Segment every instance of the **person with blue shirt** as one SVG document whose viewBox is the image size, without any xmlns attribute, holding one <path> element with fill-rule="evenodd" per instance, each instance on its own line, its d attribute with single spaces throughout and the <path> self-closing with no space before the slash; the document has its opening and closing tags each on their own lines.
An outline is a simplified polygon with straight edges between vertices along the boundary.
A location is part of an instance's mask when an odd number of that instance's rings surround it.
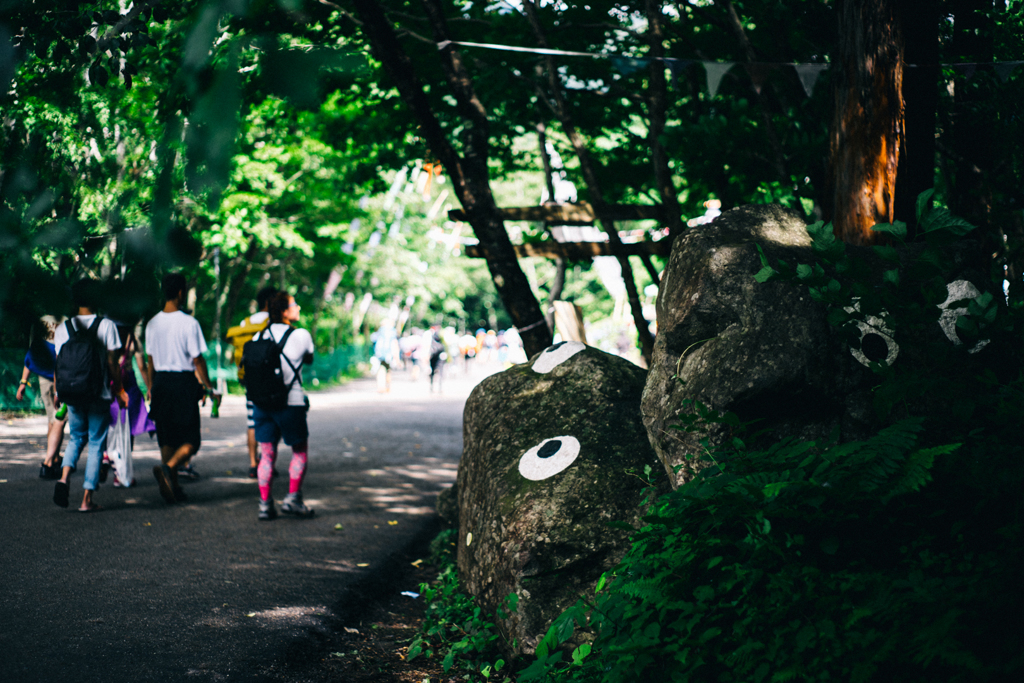
<svg viewBox="0 0 1024 683">
<path fill-rule="evenodd" d="M 390 392 L 391 384 L 391 368 L 400 352 L 398 346 L 398 339 L 394 323 L 391 319 L 385 319 L 373 337 L 374 346 L 373 355 L 378 364 L 377 378 L 378 392 L 383 393 Z"/>
<path fill-rule="evenodd" d="M 32 374 L 38 378 L 39 392 L 48 420 L 46 455 L 40 467 L 39 477 L 43 479 L 55 480 L 61 477 L 61 459 L 59 454 L 63 441 L 67 416 L 58 419 L 53 377 L 56 355 L 53 341 L 56 328 L 64 322 L 53 316 L 47 315 L 39 319 L 31 332 L 29 349 L 25 356 L 23 372 L 16 395 L 17 401 L 23 401 Z"/>
</svg>

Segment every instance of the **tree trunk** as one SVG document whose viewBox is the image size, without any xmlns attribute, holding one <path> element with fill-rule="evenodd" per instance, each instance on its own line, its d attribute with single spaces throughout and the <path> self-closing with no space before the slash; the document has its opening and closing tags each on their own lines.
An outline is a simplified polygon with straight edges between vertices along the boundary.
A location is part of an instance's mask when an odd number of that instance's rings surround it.
<svg viewBox="0 0 1024 683">
<path fill-rule="evenodd" d="M 559 301 L 564 288 L 568 261 L 564 253 L 562 257 L 556 259 L 555 263 L 556 271 L 555 278 L 550 291 L 546 316 L 547 324 L 553 335 L 555 328 L 554 302 Z M 553 178 L 553 170 L 547 148 L 546 125 L 542 122 L 537 125 L 539 150 L 545 175 L 545 184 L 548 194 L 549 201 L 555 202 L 555 188 Z M 556 241 L 549 222 L 545 221 L 544 228 L 554 242 Z"/>
<path fill-rule="evenodd" d="M 230 261 L 225 271 L 230 273 L 233 266 L 237 263 L 237 270 L 228 277 L 227 289 L 229 293 L 224 311 L 225 318 L 228 322 L 228 326 L 235 324 L 235 315 L 238 305 L 243 283 L 249 276 L 257 249 L 257 238 L 252 237 L 246 250 L 242 255 Z"/>
<path fill-rule="evenodd" d="M 546 317 L 548 322 L 549 327 L 554 333 L 555 327 L 555 311 L 554 302 L 559 301 L 561 297 L 564 287 L 568 262 L 566 258 L 558 258 L 555 260 L 556 274 L 550 292 L 548 299 L 548 312 Z"/>
<path fill-rule="evenodd" d="M 905 132 L 900 149 L 895 192 L 894 214 L 896 219 L 907 223 L 909 238 L 916 234 L 916 199 L 920 193 L 935 186 L 935 122 L 938 103 L 938 84 L 940 76 L 939 57 L 939 17 L 937 0 L 899 0 L 899 14 L 904 40 L 904 57 L 907 64 L 914 65 L 905 71 L 903 81 Z"/>
<path fill-rule="evenodd" d="M 903 79 L 903 42 L 895 0 L 842 0 L 838 5 L 839 29 L 833 81 L 835 108 L 830 140 L 830 188 L 833 201 L 832 220 L 836 236 L 847 243 L 866 245 L 877 241 L 871 227 L 877 223 L 890 223 L 894 218 L 894 199 L 899 152 L 904 130 Z"/>
<path fill-rule="evenodd" d="M 411 109 L 432 152 L 438 157 L 452 181 L 454 189 L 478 240 L 481 253 L 485 258 L 497 292 L 520 334 L 527 354 L 531 356 L 550 345 L 551 335 L 539 305 L 520 266 L 490 190 L 487 165 L 489 150 L 489 132 L 486 111 L 476 95 L 470 78 L 462 63 L 461 56 L 450 44 L 442 51 L 441 62 L 449 88 L 465 124 L 462 133 L 462 155 L 456 152 L 437 119 L 411 62 L 380 5 L 374 0 L 352 0 L 363 25 L 362 30 L 406 104 Z M 437 41 L 449 40 L 446 22 L 437 0 L 424 0 L 423 4 Z"/>
<path fill-rule="evenodd" d="M 977 74 L 971 79 L 961 75 L 954 82 L 953 147 L 957 157 L 951 200 L 951 210 L 981 228 L 987 227 L 992 209 L 991 189 L 986 178 L 986 172 L 992 168 L 993 151 L 992 128 L 987 121 L 990 109 L 986 104 L 995 94 L 989 85 L 987 74 Z M 993 0 L 955 0 L 953 4 L 954 24 L 952 50 L 955 60 L 982 64 L 992 62 L 994 58 L 992 18 Z"/>
<path fill-rule="evenodd" d="M 661 140 L 665 128 L 667 91 L 667 80 L 665 76 L 664 47 L 664 30 L 662 12 L 662 3 L 654 0 L 645 0 L 645 9 L 648 20 L 648 29 L 647 36 L 651 57 L 655 59 L 650 64 L 650 79 L 647 93 L 649 124 L 648 129 L 648 141 L 650 146 L 656 184 L 664 210 L 670 239 L 675 239 L 685 229 L 667 155 Z M 659 281 L 657 277 L 651 276 L 655 283 Z"/>
<path fill-rule="evenodd" d="M 653 337 L 643 313 L 633 271 L 628 256 L 622 253 L 622 243 L 613 221 L 607 219 L 608 206 L 604 199 L 586 144 L 576 127 L 563 96 L 556 64 L 551 55 L 545 56 L 549 85 L 555 113 L 572 145 L 580 163 L 581 171 L 587 184 L 596 217 L 609 238 L 609 247 L 619 262 L 630 308 L 645 362 L 650 365 L 653 350 Z M 526 0 L 523 4 L 527 16 L 539 44 L 544 48 L 549 47 L 537 14 L 533 0 Z"/>
</svg>

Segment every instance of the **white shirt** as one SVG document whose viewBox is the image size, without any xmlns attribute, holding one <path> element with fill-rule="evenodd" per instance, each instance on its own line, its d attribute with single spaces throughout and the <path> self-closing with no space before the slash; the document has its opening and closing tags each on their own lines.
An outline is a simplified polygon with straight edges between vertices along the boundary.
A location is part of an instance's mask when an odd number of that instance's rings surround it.
<svg viewBox="0 0 1024 683">
<path fill-rule="evenodd" d="M 108 351 L 118 351 L 122 345 L 116 326 L 111 320 L 104 318 L 97 327 L 97 338 Z M 69 339 L 67 328 L 62 322 L 56 329 L 53 340 L 55 353 L 59 355 L 61 348 Z M 96 314 L 74 316 L 71 320 L 75 330 L 84 330 L 89 328 L 96 318 Z M 103 392 L 100 398 L 107 401 L 113 400 L 110 391 L 105 381 Z M 106 358 L 103 358 L 103 365 L 105 376 L 107 372 Z"/>
<path fill-rule="evenodd" d="M 304 392 L 301 383 L 302 378 L 301 367 L 305 359 L 314 353 L 314 347 L 312 337 L 307 330 L 295 327 L 283 349 L 282 354 L 290 361 L 291 365 L 299 369 L 299 378 L 290 387 L 287 405 L 292 406 L 305 406 Z M 290 326 L 282 323 L 274 323 L 269 326 L 268 330 L 274 341 L 279 342 Z M 283 381 L 287 386 L 295 375 L 288 363 L 282 362 Z"/>
<path fill-rule="evenodd" d="M 208 349 L 198 321 L 191 316 L 181 311 L 170 313 L 161 311 L 148 322 L 145 329 L 145 343 L 146 353 L 152 357 L 154 370 L 160 372 L 191 372 L 195 370 L 194 360 Z"/>
</svg>

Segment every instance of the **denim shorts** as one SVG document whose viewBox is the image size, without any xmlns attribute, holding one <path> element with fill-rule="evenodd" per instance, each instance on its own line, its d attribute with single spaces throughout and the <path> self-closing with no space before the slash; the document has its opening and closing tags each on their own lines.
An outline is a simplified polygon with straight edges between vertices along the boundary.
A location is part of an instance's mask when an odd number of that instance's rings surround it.
<svg viewBox="0 0 1024 683">
<path fill-rule="evenodd" d="M 297 445 L 307 441 L 309 435 L 307 423 L 307 408 L 303 406 L 288 406 L 281 410 L 269 411 L 254 405 L 253 410 L 253 417 L 256 441 L 262 443 L 276 443 L 282 439 L 286 445 L 291 446 Z"/>
</svg>

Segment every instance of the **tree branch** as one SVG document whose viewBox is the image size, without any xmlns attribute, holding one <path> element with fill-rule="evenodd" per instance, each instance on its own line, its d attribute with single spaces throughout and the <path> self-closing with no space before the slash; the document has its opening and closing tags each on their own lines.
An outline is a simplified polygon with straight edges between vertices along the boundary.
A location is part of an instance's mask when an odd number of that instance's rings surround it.
<svg viewBox="0 0 1024 683">
<path fill-rule="evenodd" d="M 101 39 L 97 41 L 97 51 L 102 52 L 107 50 L 114 39 L 123 33 L 126 26 L 136 19 L 145 11 L 160 3 L 163 0 L 145 0 L 141 2 L 134 3 L 131 9 L 118 20 L 119 21 L 106 31 Z"/>
</svg>

